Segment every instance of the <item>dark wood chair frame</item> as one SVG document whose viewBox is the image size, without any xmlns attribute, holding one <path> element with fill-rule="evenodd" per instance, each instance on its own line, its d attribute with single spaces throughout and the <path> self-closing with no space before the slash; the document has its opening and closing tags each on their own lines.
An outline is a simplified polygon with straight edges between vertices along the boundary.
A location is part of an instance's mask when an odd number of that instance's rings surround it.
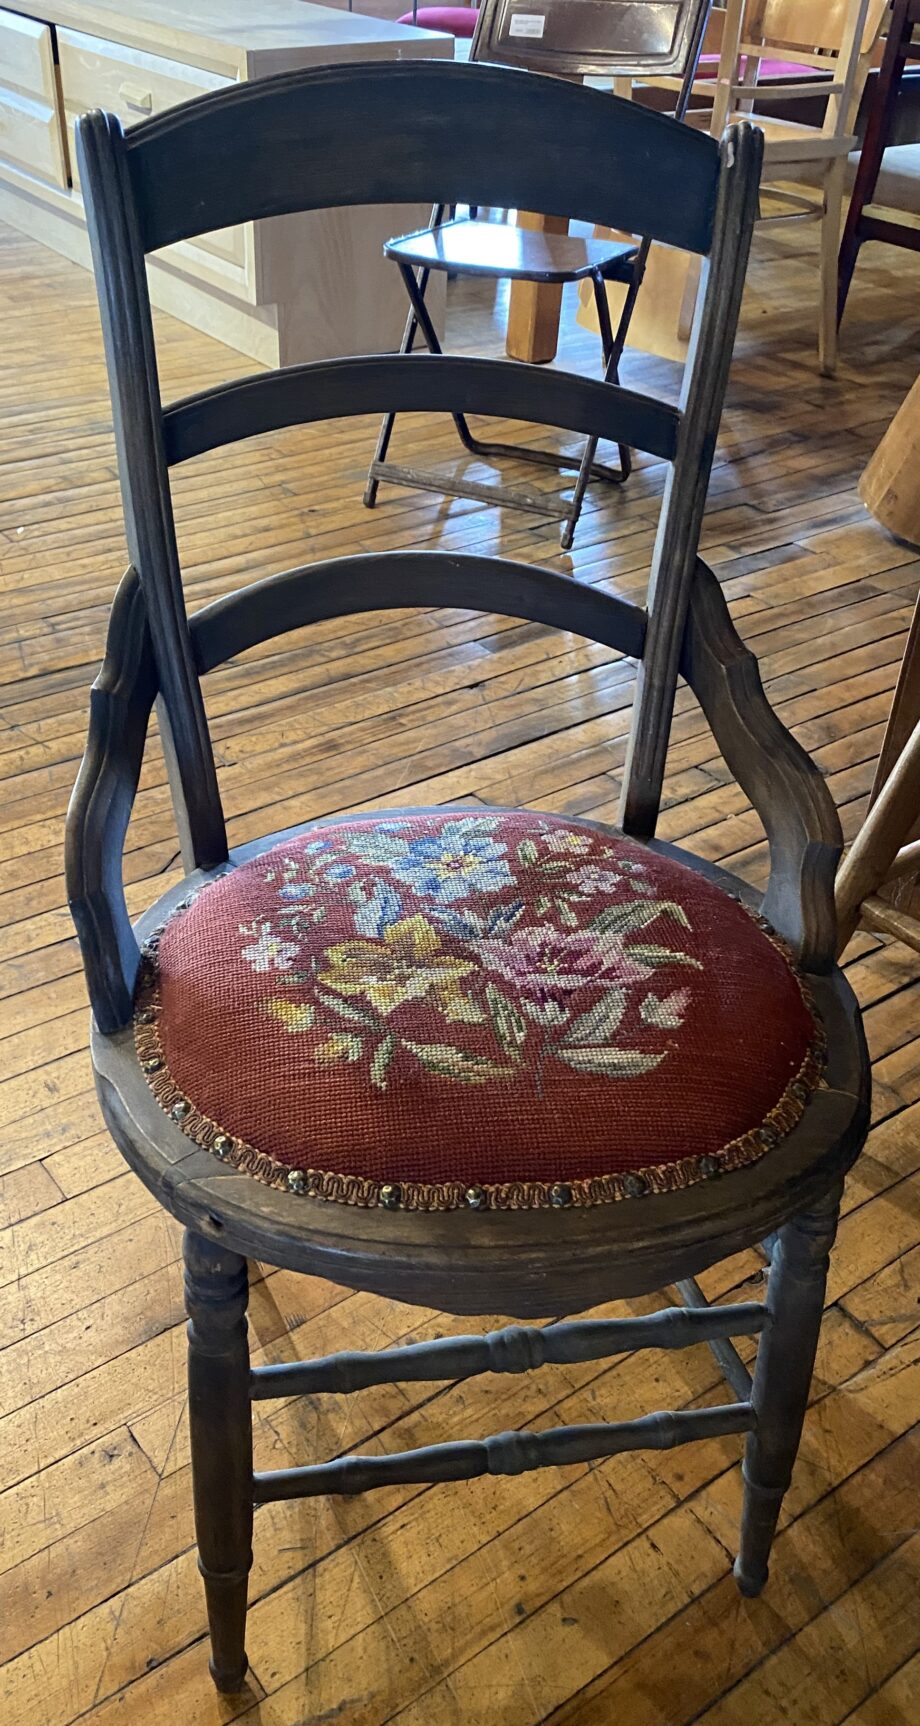
<svg viewBox="0 0 920 1726">
<path fill-rule="evenodd" d="M 459 220 L 444 223 L 446 202 L 434 205 L 428 229 L 389 240 L 383 253 L 399 267 L 410 307 L 399 352 L 412 352 L 419 331 L 430 354 L 443 351 L 425 302 L 432 268 L 460 275 L 478 275 L 560 285 L 591 279 L 602 345 L 604 382 L 616 382 L 648 260 L 651 240 L 646 236 L 636 243 L 589 241 L 575 263 L 567 257 L 574 244 L 566 235 L 521 232 L 521 254 L 511 269 L 497 262 L 489 223 L 473 223 L 482 243 L 477 257 L 463 260 L 448 242 Z M 474 481 L 389 462 L 388 453 L 396 416 L 392 411 L 383 417 L 364 492 L 364 505 L 374 508 L 381 480 L 518 509 L 551 520 L 562 519 L 561 546 L 570 550 L 590 480 L 624 484 L 633 470 L 629 445 L 618 443 L 618 470 L 596 460 L 598 439 L 589 436 L 580 455 L 477 438 L 463 413 L 452 416 L 461 444 L 471 454 L 488 461 L 517 460 L 558 471 L 577 470 L 570 499 Z M 671 52 L 666 57 L 645 47 L 629 55 L 622 43 L 597 45 L 591 50 L 547 52 L 543 42 L 507 36 L 509 12 L 500 0 L 482 0 L 470 62 L 485 60 L 579 79 L 590 74 L 618 77 L 667 73 L 680 79 L 672 117 L 683 121 L 692 93 L 712 0 L 684 0 Z M 624 284 L 626 293 L 615 333 L 612 328 L 606 289 L 608 281 Z M 441 246 L 431 244 L 440 229 Z"/>
<path fill-rule="evenodd" d="M 873 201 L 886 149 L 891 145 L 916 142 L 916 122 L 908 109 L 901 124 L 901 94 L 908 61 L 920 54 L 920 44 L 914 44 L 914 32 L 920 24 L 920 0 L 894 0 L 887 27 L 887 39 L 870 106 L 838 258 L 837 322 L 841 324 L 861 246 L 867 241 L 883 242 L 915 251 L 920 250 L 920 221 L 914 216 L 875 205 Z"/>
<path fill-rule="evenodd" d="M 746 1432 L 745 1500 L 736 1575 L 743 1592 L 759 1591 L 804 1420 L 843 1174 L 860 1150 L 868 1122 L 868 1067 L 856 1004 L 834 961 L 833 877 L 842 840 L 822 776 L 776 718 L 697 546 L 757 202 L 762 136 L 744 124 L 719 144 L 635 104 L 514 70 L 421 63 L 330 67 L 232 87 L 123 131 L 116 117 L 96 112 L 78 122 L 78 149 L 100 298 L 131 565 L 114 600 L 104 665 L 92 690 L 89 741 L 69 814 L 65 868 L 93 1008 L 92 1055 L 104 1119 L 131 1167 L 186 1228 L 189 1394 L 196 1527 L 217 1686 L 236 1692 L 245 1674 L 244 1632 L 254 1504 L 282 1498 L 524 1470 L 725 1433 Z M 621 816 L 625 830 L 661 850 L 654 833 L 678 673 L 695 691 L 726 760 L 764 819 L 773 865 L 762 910 L 807 970 L 829 1045 L 827 1070 L 796 1128 L 750 1168 L 664 1194 L 588 1208 L 435 1212 L 332 1204 L 262 1185 L 191 1142 L 152 1097 L 135 1050 L 131 1018 L 143 940 L 189 892 L 277 842 L 280 834 L 229 852 L 199 680 L 230 657 L 313 620 L 384 608 L 443 604 L 484 609 L 564 628 L 611 645 L 641 661 Z M 350 358 L 243 378 L 165 406 L 161 404 L 143 254 L 199 232 L 304 207 L 466 196 L 488 203 L 558 209 L 682 246 L 702 256 L 703 286 L 680 407 L 601 383 L 511 362 L 420 355 Z M 496 558 L 426 552 L 344 557 L 266 579 L 186 616 L 169 488 L 169 465 L 264 430 L 393 408 L 399 411 L 487 411 L 627 441 L 671 463 L 645 609 L 542 568 Z M 252 1400 L 599 1358 L 641 1346 L 682 1347 L 704 1339 L 715 1349 L 737 1399 L 723 1407 L 650 1415 L 643 1419 L 445 1444 L 395 1456 L 349 1459 L 253 1474 Z M 250 1368 L 245 1319 L 248 1257 L 427 1307 L 550 1319 L 676 1283 L 688 1310 L 498 1332 L 322 1361 Z M 158 702 L 187 878 L 131 927 L 122 884 L 123 849 L 153 702 Z M 694 1278 L 703 1267 L 770 1237 L 773 1255 L 766 1303 L 708 1307 Z M 753 1382 L 730 1338 L 761 1333 Z M 743 883 L 681 852 L 676 855 L 750 901 Z M 460 169 L 453 144 L 460 127 L 473 142 Z M 568 140 L 565 155 L 540 148 L 548 130 Z"/>
</svg>

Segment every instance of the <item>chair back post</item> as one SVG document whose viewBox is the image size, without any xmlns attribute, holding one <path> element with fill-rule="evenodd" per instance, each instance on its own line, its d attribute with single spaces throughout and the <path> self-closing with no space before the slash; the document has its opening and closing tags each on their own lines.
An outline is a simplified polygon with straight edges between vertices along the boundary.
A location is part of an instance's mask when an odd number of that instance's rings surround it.
<svg viewBox="0 0 920 1726">
<path fill-rule="evenodd" d="M 648 595 L 648 627 L 644 657 L 640 660 L 620 812 L 622 830 L 640 837 L 652 837 L 656 825 L 690 593 L 695 574 L 699 537 L 730 367 L 754 223 L 757 215 L 764 136 L 750 124 L 739 124 L 728 133 L 720 145 L 721 169 L 711 251 L 704 263 L 703 293 L 699 296 L 681 397 L 682 419 L 675 462 L 668 475 L 653 556 Z"/>
<path fill-rule="evenodd" d="M 145 601 L 160 687 L 160 721 L 184 863 L 187 869 L 215 867 L 227 858 L 227 840 L 211 744 L 188 628 L 164 448 L 162 408 L 144 260 L 127 171 L 124 135 L 115 117 L 98 111 L 82 117 L 77 126 L 77 146 L 100 308 L 129 557 L 137 571 Z"/>
</svg>

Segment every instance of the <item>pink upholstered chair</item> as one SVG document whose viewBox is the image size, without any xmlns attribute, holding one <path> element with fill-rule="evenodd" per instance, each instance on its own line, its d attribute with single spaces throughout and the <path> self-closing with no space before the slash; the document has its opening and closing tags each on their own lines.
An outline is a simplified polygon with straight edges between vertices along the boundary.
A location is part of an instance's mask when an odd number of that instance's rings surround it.
<svg viewBox="0 0 920 1726">
<path fill-rule="evenodd" d="M 458 39 L 472 39 L 476 27 L 478 8 L 472 5 L 419 7 L 416 0 L 411 10 L 396 20 L 401 24 L 449 34 Z"/>
</svg>

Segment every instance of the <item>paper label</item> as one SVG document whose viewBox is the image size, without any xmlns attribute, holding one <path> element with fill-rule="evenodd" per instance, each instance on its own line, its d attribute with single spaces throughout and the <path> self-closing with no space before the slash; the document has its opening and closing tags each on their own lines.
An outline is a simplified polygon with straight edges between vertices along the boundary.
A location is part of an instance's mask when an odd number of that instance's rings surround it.
<svg viewBox="0 0 920 1726">
<path fill-rule="evenodd" d="M 545 23 L 545 15 L 523 13 L 518 13 L 511 16 L 509 28 L 510 37 L 543 38 Z"/>
</svg>

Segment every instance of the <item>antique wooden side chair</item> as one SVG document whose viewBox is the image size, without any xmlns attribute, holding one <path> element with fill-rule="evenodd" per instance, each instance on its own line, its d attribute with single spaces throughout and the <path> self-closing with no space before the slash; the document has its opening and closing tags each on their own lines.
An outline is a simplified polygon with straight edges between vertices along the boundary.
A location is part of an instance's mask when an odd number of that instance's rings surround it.
<svg viewBox="0 0 920 1726">
<path fill-rule="evenodd" d="M 698 543 L 757 202 L 761 135 L 742 123 L 725 144 L 609 95 L 510 69 L 423 62 L 334 66 L 228 88 L 130 128 L 99 111 L 79 121 L 78 145 L 103 321 L 131 565 L 118 590 L 67 830 L 67 880 L 93 1007 L 92 1054 L 104 1118 L 130 1166 L 186 1228 L 190 1414 L 196 1525 L 218 1687 L 240 1688 L 254 1503 L 527 1470 L 717 1434 L 746 1433 L 745 1501 L 736 1574 L 743 1592 L 759 1591 L 804 1420 L 842 1179 L 867 1130 L 867 1064 L 857 1009 L 834 960 L 833 881 L 840 827 L 820 774 L 773 714 Z M 425 354 L 346 358 L 250 376 L 163 406 L 158 381 L 143 255 L 198 232 L 304 208 L 424 199 L 563 210 L 698 253 L 706 279 L 680 407 L 614 386 L 509 362 Z M 526 810 L 453 807 L 322 819 L 229 852 L 200 680 L 232 656 L 314 620 L 417 605 L 475 607 L 580 633 L 640 661 L 621 830 Z M 632 443 L 670 464 L 646 608 L 526 563 L 432 551 L 347 556 L 286 571 L 186 615 L 169 490 L 169 466 L 272 428 L 387 410 L 506 414 Z M 722 1405 L 253 1473 L 251 1400 L 604 1358 L 646 1345 L 680 1348 L 705 1339 L 717 1352 L 738 1400 Z M 246 1331 L 247 1257 L 451 1313 L 553 1318 L 678 1283 L 688 1310 L 533 1327 L 250 1370 Z M 677 674 L 695 691 L 726 759 L 764 817 L 773 867 L 762 906 L 739 881 L 654 838 Z M 187 877 L 131 927 L 122 884 L 123 847 L 153 701 L 159 702 Z M 767 1300 L 709 1308 L 694 1278 L 704 1267 L 770 1236 L 774 1242 Z M 753 1381 L 728 1339 L 761 1332 Z"/>
<path fill-rule="evenodd" d="M 561 292 L 565 283 L 591 283 L 602 347 L 604 379 L 616 381 L 649 253 L 649 237 L 580 238 L 569 234 L 564 211 L 548 211 L 536 230 L 520 219 L 516 226 L 459 216 L 445 222 L 445 202 L 435 204 L 428 228 L 392 238 L 383 250 L 399 269 L 410 305 L 401 350 L 410 353 L 420 332 L 429 353 L 441 352 L 438 334 L 425 302 L 431 271 L 549 286 Z M 470 58 L 576 79 L 599 75 L 622 81 L 667 71 L 676 81 L 675 119 L 685 116 L 712 0 L 678 0 L 664 8 L 650 0 L 629 0 L 622 5 L 575 8 L 565 0 L 541 0 L 541 12 L 503 0 L 484 0 L 478 11 Z M 597 461 L 597 439 L 589 437 L 579 455 L 478 438 L 462 413 L 452 416 L 460 441 L 469 453 L 490 461 L 515 460 L 577 474 L 571 496 L 532 492 L 393 463 L 387 459 L 396 415 L 384 415 L 363 496 L 367 508 L 375 507 L 380 480 L 498 504 L 561 522 L 562 549 L 571 548 L 590 480 L 622 484 L 632 472 L 629 446 L 619 443 L 617 469 Z M 614 332 L 608 305 L 607 283 L 619 283 L 627 290 Z"/>
</svg>

